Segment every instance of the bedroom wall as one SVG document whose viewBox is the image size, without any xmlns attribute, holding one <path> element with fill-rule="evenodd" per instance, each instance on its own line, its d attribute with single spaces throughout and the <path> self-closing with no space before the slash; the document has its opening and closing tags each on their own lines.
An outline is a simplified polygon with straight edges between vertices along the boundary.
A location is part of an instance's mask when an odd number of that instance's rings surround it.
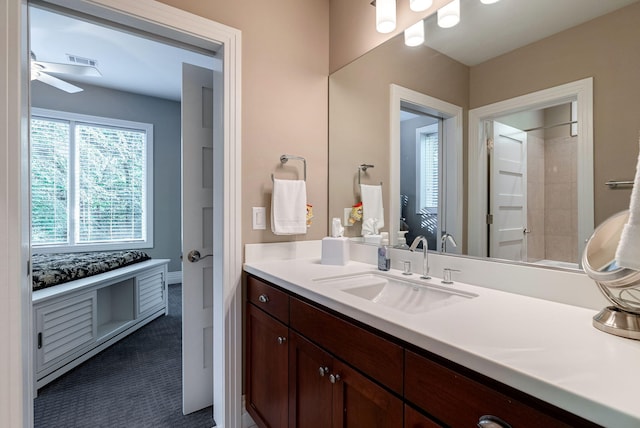
<svg viewBox="0 0 640 428">
<path fill-rule="evenodd" d="M 181 122 L 180 103 L 163 99 L 108 89 L 82 84 L 84 91 L 76 94 L 67 94 L 35 80 L 32 84 L 31 105 L 35 107 L 127 120 L 150 123 L 154 125 L 154 247 L 146 250 L 152 258 L 170 258 L 168 272 L 181 271 L 180 253 L 181 247 L 180 205 L 181 201 L 180 185 L 181 167 L 180 143 Z"/>
</svg>

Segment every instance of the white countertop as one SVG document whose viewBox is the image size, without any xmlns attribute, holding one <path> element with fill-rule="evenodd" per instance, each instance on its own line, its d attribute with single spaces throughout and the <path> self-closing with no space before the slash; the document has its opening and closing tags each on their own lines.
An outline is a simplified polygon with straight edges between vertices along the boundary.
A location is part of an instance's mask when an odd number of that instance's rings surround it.
<svg viewBox="0 0 640 428">
<path fill-rule="evenodd" d="M 599 331 L 592 326 L 592 318 L 598 311 L 456 282 L 450 287 L 479 295 L 475 298 L 419 314 L 407 314 L 349 294 L 315 279 L 368 271 L 378 272 L 374 265 L 352 261 L 345 266 L 322 265 L 319 258 L 299 258 L 291 260 L 251 261 L 245 264 L 245 271 L 420 347 L 606 427 L 640 427 L 640 394 L 637 387 L 640 381 L 640 342 L 615 336 Z M 402 277 L 400 271 L 391 269 L 390 274 Z M 434 283 L 440 285 L 440 280 L 434 277 Z"/>
</svg>

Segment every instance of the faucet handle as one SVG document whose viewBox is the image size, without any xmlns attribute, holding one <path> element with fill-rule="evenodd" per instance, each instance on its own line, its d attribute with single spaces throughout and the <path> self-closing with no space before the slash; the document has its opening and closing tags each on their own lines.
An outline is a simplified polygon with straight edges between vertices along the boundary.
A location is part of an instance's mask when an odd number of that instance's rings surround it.
<svg viewBox="0 0 640 428">
<path fill-rule="evenodd" d="M 460 272 L 460 270 L 448 268 L 444 268 L 443 273 L 443 279 L 440 283 L 447 284 L 453 284 L 453 282 L 451 278 L 452 276 L 452 272 Z"/>
</svg>

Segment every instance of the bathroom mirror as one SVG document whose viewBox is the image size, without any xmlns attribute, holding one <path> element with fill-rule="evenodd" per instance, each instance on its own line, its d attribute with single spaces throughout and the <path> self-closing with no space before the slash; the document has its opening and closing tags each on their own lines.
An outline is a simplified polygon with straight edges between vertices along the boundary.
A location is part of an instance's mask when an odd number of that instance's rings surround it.
<svg viewBox="0 0 640 428">
<path fill-rule="evenodd" d="M 550 214 L 539 211 L 534 218 L 546 220 L 545 225 L 529 224 L 529 231 L 549 230 L 545 237 L 548 247 L 557 250 L 571 240 L 572 255 L 536 256 L 554 266 L 578 266 L 579 246 L 597 225 L 612 214 L 628 208 L 630 188 L 605 186 L 608 180 L 630 180 L 633 176 L 637 155 L 637 136 L 640 129 L 640 58 L 637 54 L 640 49 L 640 5 L 637 1 L 615 0 L 604 2 L 596 0 L 537 1 L 503 0 L 492 5 L 482 5 L 479 0 L 462 0 L 461 24 L 436 35 L 429 17 L 425 22 L 425 45 L 413 48 L 404 46 L 402 34 L 389 40 L 331 75 L 329 94 L 329 216 L 344 218 L 344 210 L 358 201 L 357 165 L 364 163 L 376 165 L 363 178 L 363 182 L 383 183 L 386 217 L 399 227 L 404 202 L 399 182 L 415 180 L 406 176 L 410 169 L 395 160 L 402 156 L 391 149 L 395 123 L 391 123 L 392 111 L 391 84 L 458 107 L 462 110 L 462 141 L 457 158 L 440 162 L 441 193 L 460 201 L 454 213 L 445 211 L 439 214 L 439 220 L 447 219 L 444 227 L 436 226 L 432 250 L 442 250 L 439 237 L 452 230 L 457 246 L 446 251 L 476 256 L 492 256 L 486 247 L 478 249 L 470 244 L 469 223 L 483 216 L 468 210 L 471 198 L 489 199 L 488 189 L 481 193 L 474 185 L 487 178 L 479 174 L 478 164 L 489 164 L 489 159 L 469 150 L 469 111 L 591 78 L 593 95 L 593 128 L 582 132 L 591 133 L 593 147 L 590 153 L 580 148 L 575 149 L 593 160 L 589 175 L 581 175 L 580 181 L 593 199 L 591 227 L 581 236 L 564 234 L 577 232 L 576 213 L 586 212 L 573 202 L 573 192 L 579 186 L 577 173 L 572 181 L 545 188 L 546 196 L 564 206 L 564 211 Z M 564 132 L 569 139 L 572 133 L 572 97 L 527 111 L 530 116 L 523 124 L 524 110 L 510 112 L 504 123 L 525 130 L 536 128 L 538 133 Z M 552 20 L 560 29 L 536 39 L 526 39 L 516 46 L 505 44 L 547 27 Z M 558 163 L 547 162 L 550 171 L 568 172 L 577 170 L 577 155 Z M 514 14 L 501 17 L 501 25 L 496 25 L 486 14 L 519 8 L 530 21 Z M 361 231 L 358 225 L 346 228 L 346 236 L 358 237 Z M 588 18 L 583 15 L 592 5 L 606 7 Z M 528 205 L 539 210 L 546 200 L 539 197 Z M 472 35 L 462 24 L 471 23 L 479 33 Z M 541 174 L 545 167 L 540 164 L 530 170 Z M 566 155 L 567 149 L 556 145 L 560 154 Z M 436 209 L 428 206 L 431 221 Z M 515 37 L 504 32 L 515 28 Z M 568 18 L 572 21 L 563 24 L 558 21 Z M 550 126 L 565 122 L 562 127 Z"/>
</svg>

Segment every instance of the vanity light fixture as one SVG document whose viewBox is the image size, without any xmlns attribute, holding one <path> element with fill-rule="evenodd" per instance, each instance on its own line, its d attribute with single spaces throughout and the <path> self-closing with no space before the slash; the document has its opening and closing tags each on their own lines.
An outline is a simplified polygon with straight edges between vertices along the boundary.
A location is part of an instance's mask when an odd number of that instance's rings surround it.
<svg viewBox="0 0 640 428">
<path fill-rule="evenodd" d="M 376 0 L 376 28 L 378 32 L 383 33 L 389 33 L 395 30 L 396 26 L 396 0 Z"/>
<path fill-rule="evenodd" d="M 426 10 L 432 6 L 433 2 L 433 0 L 410 0 L 410 9 L 415 12 L 421 12 Z"/>
<path fill-rule="evenodd" d="M 458 24 L 460 20 L 460 0 L 453 0 L 452 2 L 444 6 L 437 11 L 437 18 L 438 26 L 445 28 L 450 28 Z"/>
<path fill-rule="evenodd" d="M 489 4 L 493 4 L 498 2 L 500 0 L 480 0 L 481 2 L 481 3 L 489 5 Z"/>
<path fill-rule="evenodd" d="M 413 47 L 418 46 L 424 44 L 425 39 L 424 32 L 424 21 L 422 20 L 407 28 L 404 32 L 404 41 L 406 46 Z"/>
</svg>

